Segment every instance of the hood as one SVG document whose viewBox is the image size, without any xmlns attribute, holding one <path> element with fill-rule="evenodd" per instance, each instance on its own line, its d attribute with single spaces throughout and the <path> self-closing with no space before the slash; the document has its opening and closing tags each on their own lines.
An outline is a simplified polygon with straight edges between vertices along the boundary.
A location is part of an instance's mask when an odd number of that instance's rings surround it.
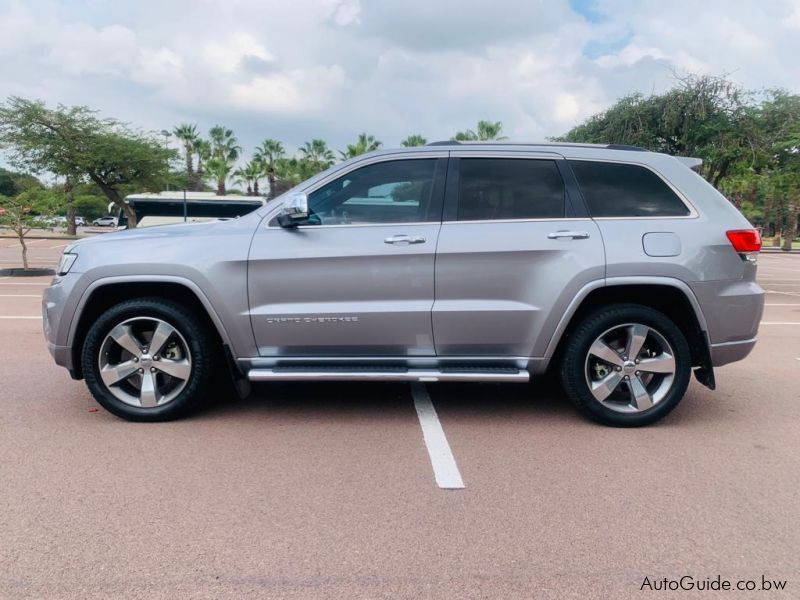
<svg viewBox="0 0 800 600">
<path fill-rule="evenodd" d="M 211 220 L 207 221 L 173 224 L 131 229 L 126 229 L 114 232 L 98 234 L 77 240 L 65 248 L 65 252 L 86 248 L 99 244 L 128 243 L 140 240 L 158 240 L 168 238 L 179 239 L 188 236 L 192 236 L 202 232 L 210 232 L 219 227 L 228 225 L 234 220 Z"/>
</svg>

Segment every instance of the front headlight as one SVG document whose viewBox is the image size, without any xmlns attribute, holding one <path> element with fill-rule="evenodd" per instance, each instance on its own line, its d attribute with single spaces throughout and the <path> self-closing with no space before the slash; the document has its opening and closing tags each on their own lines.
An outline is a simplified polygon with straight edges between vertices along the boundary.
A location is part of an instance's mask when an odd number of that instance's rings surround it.
<svg viewBox="0 0 800 600">
<path fill-rule="evenodd" d="M 61 257 L 57 269 L 57 275 L 62 276 L 67 274 L 73 265 L 79 255 L 65 252 Z"/>
</svg>

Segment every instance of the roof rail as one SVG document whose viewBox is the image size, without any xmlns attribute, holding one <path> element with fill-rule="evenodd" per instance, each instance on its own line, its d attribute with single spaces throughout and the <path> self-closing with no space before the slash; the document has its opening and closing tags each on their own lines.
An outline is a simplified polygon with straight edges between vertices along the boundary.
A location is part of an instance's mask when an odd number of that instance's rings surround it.
<svg viewBox="0 0 800 600">
<path fill-rule="evenodd" d="M 650 152 L 647 149 L 640 147 L 632 145 L 622 144 L 616 144 L 612 143 L 612 144 L 605 145 L 607 149 L 616 150 L 635 151 L 646 152 Z"/>
<path fill-rule="evenodd" d="M 522 142 L 488 141 L 474 141 L 442 140 L 428 143 L 426 146 L 447 146 L 467 144 L 484 145 L 515 146 L 541 146 L 564 147 L 592 147 L 603 148 L 611 150 L 650 152 L 645 148 L 624 144 L 591 144 L 564 142 L 534 142 L 526 143 Z"/>
</svg>

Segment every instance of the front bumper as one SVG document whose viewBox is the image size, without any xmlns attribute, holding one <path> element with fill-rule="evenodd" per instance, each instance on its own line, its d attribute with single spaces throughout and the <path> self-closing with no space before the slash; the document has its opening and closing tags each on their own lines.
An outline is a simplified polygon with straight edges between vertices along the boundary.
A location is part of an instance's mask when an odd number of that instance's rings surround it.
<svg viewBox="0 0 800 600">
<path fill-rule="evenodd" d="M 42 315 L 43 330 L 48 350 L 57 364 L 68 369 L 73 374 L 75 367 L 71 348 L 67 343 L 72 316 L 72 312 L 64 309 L 69 305 L 69 298 L 79 274 L 70 274 L 60 277 L 54 277 L 50 286 L 44 289 L 42 297 Z"/>
</svg>

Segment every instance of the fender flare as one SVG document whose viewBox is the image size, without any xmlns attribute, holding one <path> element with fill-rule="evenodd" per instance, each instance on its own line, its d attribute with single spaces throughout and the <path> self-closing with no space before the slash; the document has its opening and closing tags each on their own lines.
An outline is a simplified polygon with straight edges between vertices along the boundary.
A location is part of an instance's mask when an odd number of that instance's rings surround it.
<svg viewBox="0 0 800 600">
<path fill-rule="evenodd" d="M 592 281 L 583 287 L 568 305 L 554 331 L 546 348 L 544 357 L 547 361 L 552 358 L 568 326 L 580 305 L 592 291 L 605 287 L 628 285 L 664 285 L 676 288 L 682 292 L 689 302 L 694 312 L 701 330 L 704 334 L 707 346 L 709 343 L 707 322 L 696 296 L 687 283 L 675 278 L 659 276 L 627 276 L 625 277 L 615 277 Z"/>
<path fill-rule="evenodd" d="M 92 294 L 98 289 L 105 286 L 122 283 L 174 283 L 184 286 L 193 293 L 204 307 L 222 340 L 224 345 L 230 347 L 231 341 L 223 324 L 208 298 L 199 286 L 191 280 L 180 276 L 164 275 L 124 275 L 118 276 L 105 277 L 92 281 L 83 292 L 78 302 L 70 323 L 67 338 L 67 346 L 72 347 L 74 342 L 78 324 L 88 301 Z"/>
</svg>

